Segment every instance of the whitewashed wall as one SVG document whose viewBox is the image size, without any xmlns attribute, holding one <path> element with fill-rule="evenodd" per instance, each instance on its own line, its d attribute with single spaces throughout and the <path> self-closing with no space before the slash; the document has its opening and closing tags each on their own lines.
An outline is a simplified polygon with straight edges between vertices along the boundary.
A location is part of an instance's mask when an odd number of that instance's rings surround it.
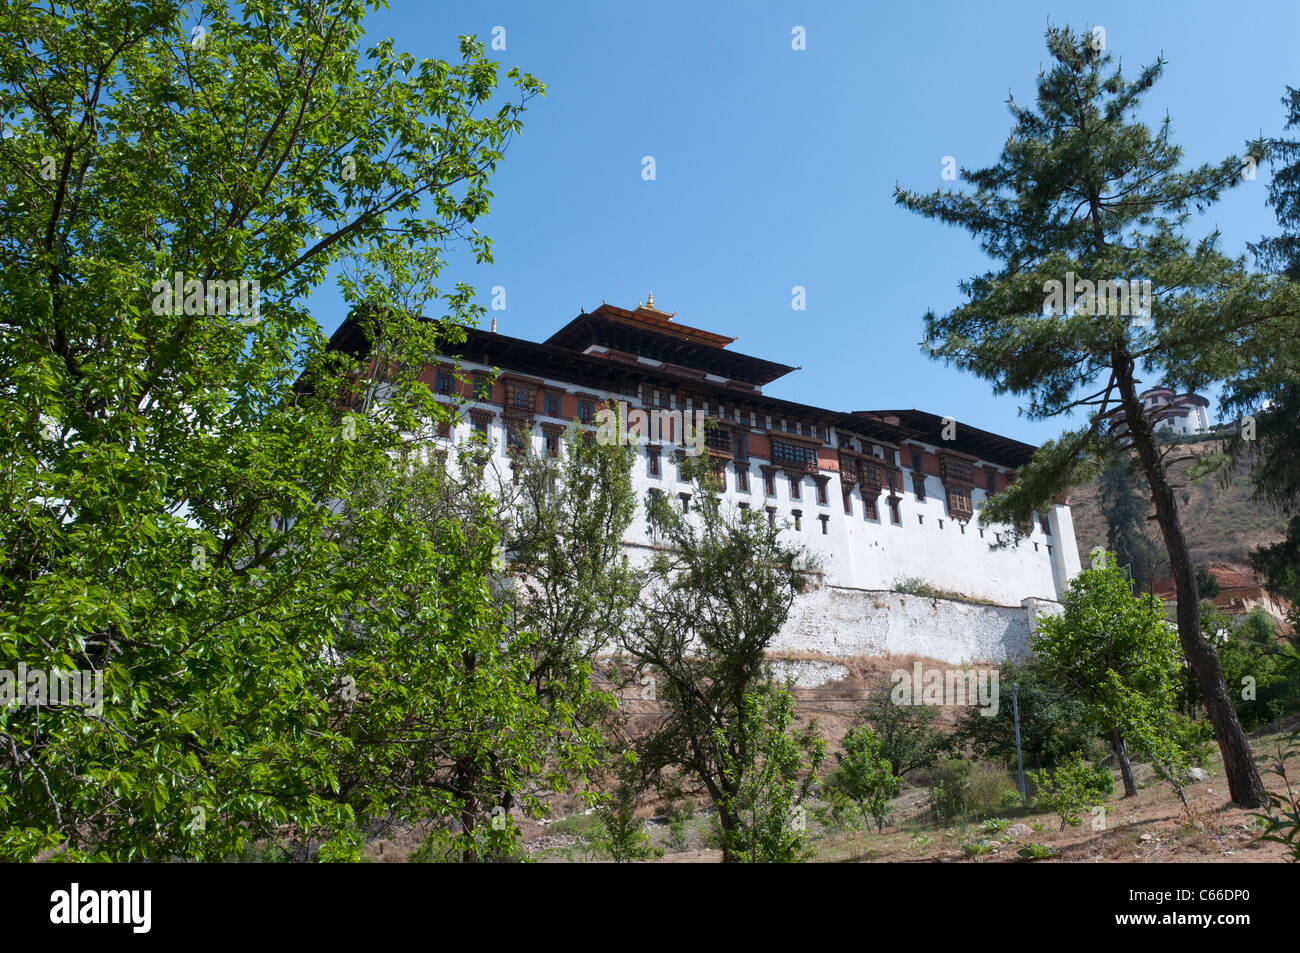
<svg viewBox="0 0 1300 953">
<path fill-rule="evenodd" d="M 917 502 L 908 471 L 900 504 L 901 524 L 892 524 L 884 492 L 878 498 L 879 519 L 865 519 L 863 499 L 856 490 L 851 497 L 852 513 L 845 514 L 838 478 L 831 476 L 825 505 L 817 502 L 815 480 L 804 477 L 800 501 L 791 499 L 788 477 L 778 474 L 775 497 L 766 496 L 759 461 L 749 461 L 749 493 L 737 492 L 734 468 L 728 466 L 725 506 L 745 501 L 758 512 L 774 505 L 787 537 L 821 558 L 824 588 L 800 598 L 781 639 L 780 650 L 819 652 L 836 655 L 911 653 L 956 663 L 1021 657 L 1028 647 L 1028 624 L 1023 599 L 1059 601 L 1080 565 L 1069 507 L 1055 504 L 1048 515 L 1049 536 L 1037 524 L 1029 537 L 1001 549 L 991 549 L 999 530 L 980 529 L 975 519 L 964 525 L 947 516 L 943 486 L 938 476 L 926 475 L 926 501 Z M 634 463 L 633 482 L 639 502 L 652 487 L 664 491 L 673 503 L 690 485 L 679 481 L 673 444 L 663 444 L 659 477 L 651 477 L 645 452 Z M 888 591 L 905 579 L 917 579 L 939 589 L 999 605 L 990 606 L 906 596 Z M 499 415 L 489 431 L 499 472 L 509 473 Z M 650 543 L 641 505 L 627 538 L 633 552 Z M 452 440 L 468 440 L 472 430 L 467 418 L 454 429 Z M 977 517 L 986 493 L 977 487 L 971 494 Z M 802 510 L 801 529 L 792 528 L 793 509 Z M 546 381 L 559 389 L 574 389 L 562 381 Z M 463 361 L 464 370 L 491 369 Z M 627 400 L 626 396 L 589 391 L 599 396 Z M 533 437 L 535 447 L 543 446 L 539 429 Z M 568 422 L 538 415 L 537 421 Z M 824 535 L 820 515 L 828 516 Z"/>
</svg>

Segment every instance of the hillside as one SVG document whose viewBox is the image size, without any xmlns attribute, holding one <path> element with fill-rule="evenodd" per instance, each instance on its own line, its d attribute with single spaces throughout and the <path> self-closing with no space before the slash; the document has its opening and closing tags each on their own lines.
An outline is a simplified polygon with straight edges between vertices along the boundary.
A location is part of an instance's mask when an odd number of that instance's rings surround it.
<svg viewBox="0 0 1300 953">
<path fill-rule="evenodd" d="M 1236 588 L 1254 577 L 1249 561 L 1249 552 L 1261 545 L 1276 542 L 1282 538 L 1286 520 L 1279 509 L 1253 501 L 1248 462 L 1243 461 L 1231 469 L 1193 479 L 1188 475 L 1195 461 L 1175 463 L 1180 511 L 1194 564 L 1209 566 L 1222 586 Z M 1107 526 L 1099 507 L 1098 482 L 1094 480 L 1070 490 L 1074 526 L 1081 560 L 1086 566 L 1092 547 L 1106 546 Z M 1173 451 L 1176 456 L 1194 456 L 1198 460 L 1221 450 L 1219 440 L 1179 445 Z M 1159 540 L 1153 507 L 1148 510 L 1150 538 Z"/>
</svg>

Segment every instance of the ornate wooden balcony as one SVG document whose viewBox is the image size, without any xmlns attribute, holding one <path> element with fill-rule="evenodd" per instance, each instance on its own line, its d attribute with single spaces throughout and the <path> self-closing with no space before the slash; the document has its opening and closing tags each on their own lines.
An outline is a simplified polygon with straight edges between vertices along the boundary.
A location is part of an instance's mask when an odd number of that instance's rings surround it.
<svg viewBox="0 0 1300 953">
<path fill-rule="evenodd" d="M 956 482 L 973 485 L 971 464 L 967 461 L 952 457 L 940 455 L 940 471 L 941 479 L 945 482 Z"/>
</svg>

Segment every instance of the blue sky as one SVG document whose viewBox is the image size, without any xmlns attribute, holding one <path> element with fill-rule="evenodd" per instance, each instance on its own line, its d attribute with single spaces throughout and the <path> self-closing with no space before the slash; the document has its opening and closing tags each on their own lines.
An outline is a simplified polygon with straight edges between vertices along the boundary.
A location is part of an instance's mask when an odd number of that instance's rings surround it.
<svg viewBox="0 0 1300 953">
<path fill-rule="evenodd" d="M 969 3 L 657 3 L 393 2 L 367 19 L 371 40 L 389 35 L 415 56 L 456 57 L 456 36 L 473 32 L 489 43 L 494 26 L 505 27 L 506 51 L 492 54 L 547 83 L 547 97 L 535 101 L 493 182 L 493 212 L 477 226 L 495 240 L 495 265 L 484 267 L 454 255 L 445 282 L 470 281 L 487 307 L 493 285 L 506 288 L 506 309 L 496 313 L 501 332 L 540 341 L 583 309 L 610 302 L 632 308 L 652 290 L 658 306 L 686 323 L 737 337 L 733 349 L 804 368 L 766 388 L 775 396 L 842 410 L 917 407 L 1037 444 L 1059 433 L 1065 421 L 1033 422 L 1019 416 L 1016 397 L 994 397 L 988 383 L 921 355 L 922 314 L 959 303 L 958 281 L 987 267 L 971 237 L 894 206 L 894 183 L 922 191 L 939 187 L 943 156 L 975 169 L 993 163 L 1010 127 L 1006 95 L 1031 101 L 1037 72 L 1048 62 L 1042 35 L 1047 25 L 1101 26 L 1128 75 L 1164 52 L 1167 72 L 1146 98 L 1149 123 L 1171 114 L 1173 135 L 1192 164 L 1240 153 L 1247 138 L 1281 132 L 1283 86 L 1299 84 L 1300 3 L 1272 0 L 1253 4 L 999 3 L 988 9 Z M 1264 166 L 1255 182 L 1245 183 L 1191 227 L 1195 235 L 1219 228 L 1230 254 L 1275 228 Z M 320 292 L 313 304 L 326 331 L 343 317 L 338 297 Z M 807 310 L 791 310 L 792 287 L 806 287 Z M 656 180 L 642 179 L 642 156 L 654 156 Z M 806 29 L 806 50 L 790 48 L 795 25 Z"/>
</svg>

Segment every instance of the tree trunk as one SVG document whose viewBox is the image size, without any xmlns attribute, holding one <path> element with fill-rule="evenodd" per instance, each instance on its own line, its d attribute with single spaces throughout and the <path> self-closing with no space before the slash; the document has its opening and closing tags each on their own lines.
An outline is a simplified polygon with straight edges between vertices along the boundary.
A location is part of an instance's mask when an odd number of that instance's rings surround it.
<svg viewBox="0 0 1300 953">
<path fill-rule="evenodd" d="M 1112 363 L 1120 393 L 1128 433 L 1137 452 L 1151 491 L 1157 518 L 1169 557 L 1170 570 L 1176 586 L 1178 636 L 1188 663 L 1195 673 L 1201 688 L 1205 707 L 1222 754 L 1232 800 L 1241 806 L 1259 807 L 1265 804 L 1265 790 L 1224 680 L 1219 660 L 1213 645 L 1200 635 L 1198 590 L 1187 544 L 1180 524 L 1176 498 L 1155 443 L 1152 428 L 1143 415 L 1133 379 L 1134 362 L 1126 352 L 1115 351 Z"/>
<path fill-rule="evenodd" d="M 1138 792 L 1133 774 L 1126 743 L 1118 728 L 1113 728 L 1112 733 L 1112 744 L 1120 769 L 1126 797 L 1136 797 Z"/>
</svg>

